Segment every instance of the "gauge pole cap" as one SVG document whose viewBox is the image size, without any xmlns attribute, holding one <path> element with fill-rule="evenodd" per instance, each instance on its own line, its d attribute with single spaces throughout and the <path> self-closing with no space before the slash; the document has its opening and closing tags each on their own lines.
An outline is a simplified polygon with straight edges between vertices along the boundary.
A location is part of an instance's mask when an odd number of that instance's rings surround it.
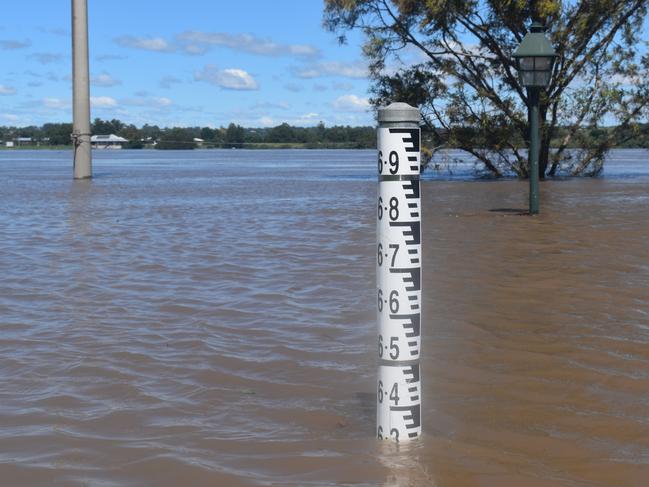
<svg viewBox="0 0 649 487">
<path fill-rule="evenodd" d="M 391 122 L 389 123 L 399 122 L 420 123 L 421 119 L 421 115 L 419 109 L 403 102 L 397 102 L 378 108 L 378 123 Z"/>
</svg>

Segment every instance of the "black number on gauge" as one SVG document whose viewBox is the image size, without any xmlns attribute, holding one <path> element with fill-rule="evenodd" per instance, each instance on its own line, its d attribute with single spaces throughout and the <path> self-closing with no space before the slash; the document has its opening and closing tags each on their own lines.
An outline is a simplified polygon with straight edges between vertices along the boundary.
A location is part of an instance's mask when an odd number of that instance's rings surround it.
<svg viewBox="0 0 649 487">
<path fill-rule="evenodd" d="M 398 393 L 398 383 L 394 383 L 389 395 L 389 399 L 393 401 L 396 406 L 398 406 L 399 398 L 400 400 Z"/>
<path fill-rule="evenodd" d="M 397 290 L 390 292 L 389 305 L 391 313 L 395 314 L 398 313 L 399 307 L 399 299 L 398 301 L 399 294 Z"/>
<path fill-rule="evenodd" d="M 393 249 L 393 252 L 391 260 L 391 267 L 394 267 L 395 263 L 396 256 L 399 249 L 399 244 L 390 244 L 388 248 Z"/>
<path fill-rule="evenodd" d="M 398 155 L 396 151 L 391 151 L 389 155 L 389 163 L 390 167 L 389 172 L 393 175 L 397 174 L 399 166 L 399 159 Z"/>
<path fill-rule="evenodd" d="M 397 220 L 399 216 L 398 201 L 397 197 L 392 197 L 389 202 L 389 216 L 391 221 Z M 380 204 L 379 202 L 379 206 L 380 208 Z M 381 215 L 382 217 L 382 213 L 381 211 Z M 378 218 L 381 219 L 381 217 Z"/>
</svg>

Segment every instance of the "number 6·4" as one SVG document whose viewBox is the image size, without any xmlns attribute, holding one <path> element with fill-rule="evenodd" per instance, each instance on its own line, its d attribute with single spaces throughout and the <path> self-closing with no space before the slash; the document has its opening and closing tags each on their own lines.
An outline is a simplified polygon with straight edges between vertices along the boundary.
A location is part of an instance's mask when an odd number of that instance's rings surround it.
<svg viewBox="0 0 649 487">
<path fill-rule="evenodd" d="M 377 383 L 377 404 L 380 410 L 387 414 L 388 410 L 395 411 L 400 410 L 395 408 L 409 407 L 421 404 L 420 395 L 420 388 L 419 365 L 414 365 L 405 366 L 385 365 L 379 365 L 379 375 Z"/>
</svg>

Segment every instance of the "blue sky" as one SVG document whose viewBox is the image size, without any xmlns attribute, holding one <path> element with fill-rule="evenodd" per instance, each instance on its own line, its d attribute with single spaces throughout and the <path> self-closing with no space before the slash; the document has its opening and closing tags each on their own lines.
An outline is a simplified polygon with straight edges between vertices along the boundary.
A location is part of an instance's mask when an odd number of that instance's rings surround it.
<svg viewBox="0 0 649 487">
<path fill-rule="evenodd" d="M 152 1 L 148 0 L 88 0 L 89 17 L 92 118 L 117 118 L 139 126 L 146 123 L 168 126 L 219 126 L 234 122 L 250 127 L 273 126 L 285 121 L 300 126 L 314 125 L 321 121 L 327 124 L 373 125 L 373 115 L 368 110 L 366 64 L 361 56 L 361 36 L 352 33 L 345 46 L 339 45 L 335 35 L 322 29 L 322 0 L 246 0 L 238 2 L 219 0 Z M 21 2 L 5 2 L 0 20 L 0 54 L 3 66 L 0 76 L 0 125 L 39 125 L 46 122 L 71 121 L 71 79 L 70 0 L 30 0 Z"/>
</svg>

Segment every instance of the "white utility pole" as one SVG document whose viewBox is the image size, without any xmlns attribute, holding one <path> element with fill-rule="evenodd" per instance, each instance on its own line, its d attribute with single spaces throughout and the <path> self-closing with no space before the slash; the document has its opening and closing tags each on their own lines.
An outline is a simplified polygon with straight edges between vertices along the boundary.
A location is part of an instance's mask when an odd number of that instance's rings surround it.
<svg viewBox="0 0 649 487">
<path fill-rule="evenodd" d="M 72 43 L 73 65 L 73 131 L 72 135 L 74 155 L 74 179 L 86 179 L 92 177 L 92 171 L 90 115 L 88 29 L 87 0 L 72 0 Z"/>
</svg>

